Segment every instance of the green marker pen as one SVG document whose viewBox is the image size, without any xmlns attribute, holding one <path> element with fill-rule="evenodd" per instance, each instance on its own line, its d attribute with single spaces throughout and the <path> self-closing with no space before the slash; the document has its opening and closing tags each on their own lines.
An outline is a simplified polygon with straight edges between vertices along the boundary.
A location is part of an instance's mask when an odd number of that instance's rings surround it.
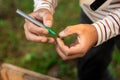
<svg viewBox="0 0 120 80">
<path fill-rule="evenodd" d="M 56 35 L 56 34 L 51 28 L 47 27 L 38 21 L 26 14 L 22 11 L 18 9 L 17 8 L 16 13 L 17 13 L 26 19 L 38 26 L 44 28 L 48 30 L 49 32 L 50 33 L 54 35 Z"/>
</svg>

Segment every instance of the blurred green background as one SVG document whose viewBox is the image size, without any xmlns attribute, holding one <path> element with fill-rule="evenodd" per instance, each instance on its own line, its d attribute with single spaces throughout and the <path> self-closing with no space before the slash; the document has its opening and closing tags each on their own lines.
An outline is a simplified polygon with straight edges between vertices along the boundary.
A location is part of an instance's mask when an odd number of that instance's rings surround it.
<svg viewBox="0 0 120 80">
<path fill-rule="evenodd" d="M 61 59 L 58 55 L 55 50 L 55 45 L 45 44 L 36 43 L 27 41 L 24 34 L 24 30 L 23 27 L 24 23 L 24 19 L 15 13 L 16 9 L 18 8 L 22 10 L 27 13 L 28 13 L 32 12 L 33 8 L 33 0 L 0 0 L 0 32 L 1 30 L 0 37 L 0 63 L 6 62 L 12 64 L 35 71 L 39 73 L 45 74 L 51 76 L 59 78 L 63 80 L 77 80 L 77 73 L 76 64 L 75 60 L 65 61 L 61 60 Z M 68 4 L 68 1 L 66 0 L 59 0 L 59 6 L 56 8 L 56 12 L 54 16 L 54 25 L 53 29 L 57 32 L 59 32 L 65 28 L 66 26 L 71 25 L 77 24 L 79 20 L 80 11 L 79 2 L 78 0 L 71 0 Z M 118 80 L 120 80 L 120 56 L 119 52 L 115 47 L 115 50 L 113 56 L 113 60 L 110 65 L 109 68 L 110 70 Z"/>
</svg>

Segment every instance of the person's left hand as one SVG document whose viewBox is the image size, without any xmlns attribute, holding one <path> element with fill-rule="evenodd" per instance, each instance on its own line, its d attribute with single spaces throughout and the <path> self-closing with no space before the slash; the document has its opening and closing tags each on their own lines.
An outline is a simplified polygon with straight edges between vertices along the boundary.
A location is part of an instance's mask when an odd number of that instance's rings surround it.
<svg viewBox="0 0 120 80">
<path fill-rule="evenodd" d="M 59 34 L 60 38 L 59 38 L 57 38 L 56 43 L 56 49 L 61 58 L 64 60 L 74 59 L 79 57 L 83 57 L 87 51 L 97 43 L 97 38 L 98 36 L 96 28 L 92 25 L 90 24 L 80 24 L 78 25 L 70 26 L 68 27 Z M 68 46 L 64 44 L 64 42 L 61 38 L 63 38 L 74 34 L 77 34 L 77 39 L 76 43 L 72 44 L 69 48 Z"/>
</svg>

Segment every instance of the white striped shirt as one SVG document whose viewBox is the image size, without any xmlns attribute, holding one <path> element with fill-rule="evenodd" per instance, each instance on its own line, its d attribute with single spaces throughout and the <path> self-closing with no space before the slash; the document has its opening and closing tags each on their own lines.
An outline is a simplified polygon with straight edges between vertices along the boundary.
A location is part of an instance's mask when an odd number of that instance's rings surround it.
<svg viewBox="0 0 120 80">
<path fill-rule="evenodd" d="M 89 7 L 88 5 L 83 5 L 85 4 L 81 3 L 80 4 L 83 10 L 87 15 L 93 22 L 93 24 L 96 29 L 98 33 L 98 40 L 97 45 L 99 45 L 104 42 L 111 38 L 116 36 L 120 34 L 120 0 L 112 0 L 112 1 L 106 8 L 97 10 L 96 11 L 92 11 Z M 44 8 L 48 9 L 53 15 L 56 5 L 57 7 L 57 0 L 34 0 L 34 11 L 38 10 L 39 9 Z"/>
</svg>

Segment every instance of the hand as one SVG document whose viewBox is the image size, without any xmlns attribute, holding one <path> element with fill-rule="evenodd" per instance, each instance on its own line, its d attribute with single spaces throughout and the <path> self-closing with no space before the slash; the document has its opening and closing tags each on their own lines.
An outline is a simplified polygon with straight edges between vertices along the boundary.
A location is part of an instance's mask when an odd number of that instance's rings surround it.
<svg viewBox="0 0 120 80">
<path fill-rule="evenodd" d="M 35 25 L 27 20 L 25 20 L 24 29 L 25 29 L 25 33 L 27 40 L 35 42 L 48 43 L 54 43 L 54 39 L 52 37 L 48 37 L 44 36 L 49 33 L 48 32 L 47 29 L 44 29 Z M 51 27 L 52 26 L 53 16 L 47 9 L 41 9 L 39 10 L 38 10 L 34 12 L 31 13 L 30 16 L 37 20 L 41 22 L 45 25 L 49 27 Z"/>
<path fill-rule="evenodd" d="M 78 24 L 80 25 L 70 26 L 68 27 L 59 34 L 60 38 L 57 38 L 56 43 L 56 49 L 58 53 L 61 57 L 63 60 L 67 60 L 76 58 L 81 57 L 83 57 L 87 51 L 97 43 L 97 38 L 98 36 L 96 28 L 92 25 L 88 24 Z M 77 34 L 77 42 L 73 44 L 69 47 L 65 45 L 61 38 L 63 38 L 74 34 Z"/>
</svg>

